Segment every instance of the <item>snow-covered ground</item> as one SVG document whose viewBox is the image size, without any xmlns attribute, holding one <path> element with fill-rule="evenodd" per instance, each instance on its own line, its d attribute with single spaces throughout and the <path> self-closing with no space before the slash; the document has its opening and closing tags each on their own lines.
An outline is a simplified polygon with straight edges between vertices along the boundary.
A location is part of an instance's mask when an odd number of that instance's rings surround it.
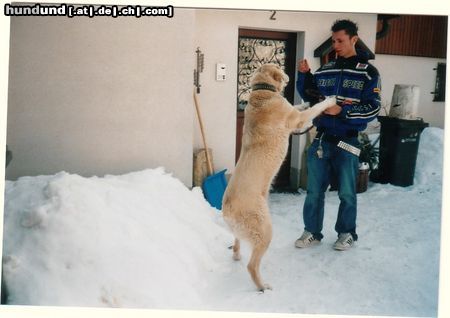
<svg viewBox="0 0 450 318">
<path fill-rule="evenodd" d="M 427 128 L 422 132 L 414 185 L 406 187 L 370 183 L 368 191 L 358 195 L 358 241 L 353 249 L 345 252 L 334 251 L 331 246 L 337 237 L 333 229 L 339 202 L 336 192 L 327 192 L 323 243 L 310 249 L 295 249 L 294 242 L 303 230 L 301 214 L 305 193 L 291 194 L 274 193 L 269 196 L 274 230 L 273 241 L 262 262 L 262 276 L 274 288 L 262 294 L 257 292 L 246 270 L 250 250 L 244 243 L 242 261 L 233 262 L 229 248 L 234 240 L 223 222 L 220 212 L 210 207 L 204 199 L 200 188 L 189 189 L 161 168 L 145 170 L 124 175 L 86 178 L 64 172 L 49 176 L 26 177 L 6 182 L 4 221 L 3 276 L 8 295 L 8 304 L 29 305 L 109 307 L 313 314 L 427 316 L 437 316 L 442 182 L 442 165 L 443 129 Z"/>
</svg>

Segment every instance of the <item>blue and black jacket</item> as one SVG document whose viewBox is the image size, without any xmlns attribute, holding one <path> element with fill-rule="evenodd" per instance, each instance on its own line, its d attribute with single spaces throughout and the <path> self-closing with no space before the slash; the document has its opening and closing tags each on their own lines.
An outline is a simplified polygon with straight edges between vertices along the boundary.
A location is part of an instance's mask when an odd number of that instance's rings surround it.
<svg viewBox="0 0 450 318">
<path fill-rule="evenodd" d="M 375 119 L 380 109 L 381 103 L 380 96 L 381 90 L 380 77 L 376 68 L 367 62 L 367 58 L 360 54 L 347 58 L 340 57 L 325 64 L 318 69 L 313 76 L 312 72 L 302 73 L 298 72 L 297 89 L 303 100 L 312 104 L 318 103 L 320 95 L 327 96 L 335 95 L 337 100 L 337 104 L 342 107 L 342 112 L 335 116 L 323 114 L 315 119 L 313 123 L 319 131 L 338 136 L 356 136 L 357 132 L 365 129 L 369 121 Z M 348 103 L 343 103 L 345 99 Z"/>
</svg>

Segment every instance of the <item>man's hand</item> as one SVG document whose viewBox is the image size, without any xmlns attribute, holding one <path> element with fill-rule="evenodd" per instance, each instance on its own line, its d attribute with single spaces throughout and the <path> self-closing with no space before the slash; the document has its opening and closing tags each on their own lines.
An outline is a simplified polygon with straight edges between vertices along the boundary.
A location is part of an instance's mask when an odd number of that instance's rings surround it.
<svg viewBox="0 0 450 318">
<path fill-rule="evenodd" d="M 350 105 L 352 104 L 352 101 L 350 100 L 345 100 L 340 104 L 343 105 L 341 106 L 337 105 L 338 104 L 332 106 L 324 111 L 323 113 L 329 115 L 338 115 L 342 110 L 342 106 Z"/>
<path fill-rule="evenodd" d="M 310 69 L 309 65 L 306 59 L 303 59 L 298 61 L 298 71 L 302 73 L 308 73 L 306 72 L 310 71 Z"/>
<path fill-rule="evenodd" d="M 326 109 L 323 113 L 329 115 L 338 115 L 342 110 L 342 108 L 338 105 L 334 105 Z"/>
</svg>

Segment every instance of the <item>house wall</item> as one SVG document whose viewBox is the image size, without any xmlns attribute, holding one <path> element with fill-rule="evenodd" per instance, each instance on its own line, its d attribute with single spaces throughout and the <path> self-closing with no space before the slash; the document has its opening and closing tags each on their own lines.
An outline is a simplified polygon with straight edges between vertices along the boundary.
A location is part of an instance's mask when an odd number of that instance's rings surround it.
<svg viewBox="0 0 450 318">
<path fill-rule="evenodd" d="M 313 70 L 319 68 L 319 59 L 312 56 L 313 52 L 329 35 L 331 23 L 340 18 L 350 18 L 358 23 L 361 37 L 369 48 L 375 50 L 376 14 L 356 14 L 277 11 L 276 20 L 270 20 L 271 11 L 241 10 L 177 9 L 172 19 L 101 18 L 11 17 L 11 31 L 7 134 L 7 144 L 15 156 L 6 170 L 6 177 L 11 180 L 24 175 L 52 174 L 62 170 L 87 176 L 124 173 L 142 169 L 163 166 L 188 186 L 192 185 L 192 150 L 203 147 L 198 122 L 195 115 L 192 96 L 195 51 L 198 46 L 205 55 L 204 71 L 201 75 L 201 90 L 199 98 L 209 147 L 213 149 L 215 170 L 227 169 L 233 173 L 235 152 L 238 33 L 239 27 L 294 32 L 299 32 L 299 57 L 307 58 Z M 434 89 L 434 68 L 438 60 L 378 55 L 373 63 L 380 71 L 383 82 L 383 101 L 389 105 L 395 83 L 411 83 L 420 85 L 422 89 L 420 115 L 433 126 L 443 127 L 443 115 L 444 103 L 433 103 L 428 92 Z M 215 80 L 215 63 L 225 63 L 227 67 L 227 80 L 221 83 Z M 298 138 L 297 154 L 293 154 L 294 161 L 300 162 L 304 141 Z M 295 101 L 300 103 L 300 97 L 296 92 Z"/>
<path fill-rule="evenodd" d="M 87 176 L 122 173 L 161 166 L 188 185 L 192 184 L 192 154 L 193 132 L 192 67 L 194 60 L 194 10 L 178 10 L 173 18 L 103 18 L 11 17 L 11 32 L 7 132 L 7 144 L 13 152 L 13 159 L 6 170 L 6 178 L 12 180 L 25 175 L 53 174 L 62 170 Z"/>
<path fill-rule="evenodd" d="M 358 23 L 360 35 L 368 47 L 373 51 L 375 46 L 375 38 L 377 18 L 375 14 L 345 14 L 277 11 L 276 20 L 270 20 L 271 11 L 243 10 L 216 10 L 198 9 L 196 15 L 196 29 L 195 46 L 199 47 L 205 55 L 205 62 L 204 71 L 201 75 L 201 91 L 199 99 L 202 108 L 209 147 L 213 149 L 216 171 L 226 168 L 229 172 L 233 171 L 235 163 L 236 113 L 238 41 L 238 31 L 239 27 L 292 32 L 299 32 L 304 40 L 304 52 L 298 52 L 298 56 L 307 58 L 313 71 L 320 66 L 319 58 L 313 57 L 313 51 L 330 36 L 330 28 L 335 19 L 349 18 Z M 215 63 L 224 63 L 228 66 L 227 80 L 223 82 L 215 81 Z M 199 130 L 196 124 L 194 131 L 194 148 L 201 148 L 202 144 Z M 296 162 L 300 162 L 303 146 L 295 148 L 301 153 L 294 155 Z M 301 101 L 296 91 L 295 102 Z M 296 141 L 301 144 L 301 139 Z"/>
<path fill-rule="evenodd" d="M 445 122 L 445 102 L 433 102 L 433 95 L 429 93 L 435 90 L 436 71 L 434 70 L 439 62 L 445 62 L 445 59 L 403 56 L 376 54 L 376 58 L 373 63 L 379 71 L 382 77 L 382 103 L 386 108 L 389 113 L 394 88 L 396 84 L 418 85 L 420 88 L 420 101 L 417 116 L 422 117 L 424 121 L 435 127 L 444 128 Z"/>
</svg>

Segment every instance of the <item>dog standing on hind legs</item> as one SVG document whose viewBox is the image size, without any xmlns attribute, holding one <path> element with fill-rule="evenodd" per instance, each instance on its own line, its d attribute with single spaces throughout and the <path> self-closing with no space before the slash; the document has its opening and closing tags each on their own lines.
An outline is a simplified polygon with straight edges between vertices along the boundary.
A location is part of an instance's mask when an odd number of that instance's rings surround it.
<svg viewBox="0 0 450 318">
<path fill-rule="evenodd" d="M 269 188 L 285 157 L 288 149 L 289 135 L 296 130 L 301 128 L 328 108 L 336 104 L 336 98 L 330 97 L 308 109 L 300 112 L 299 107 L 292 106 L 281 94 L 289 79 L 279 66 L 272 64 L 264 64 L 254 74 L 251 80 L 252 91 L 245 112 L 244 124 L 241 153 L 233 174 L 230 179 L 223 198 L 222 209 L 224 219 L 236 238 L 233 247 L 233 260 L 240 260 L 240 240 L 245 240 L 249 242 L 251 247 L 251 255 L 247 268 L 252 279 L 259 291 L 271 289 L 270 285 L 263 283 L 260 273 L 260 266 L 261 260 L 268 248 L 272 238 L 272 224 L 268 204 L 268 198 Z"/>
</svg>

